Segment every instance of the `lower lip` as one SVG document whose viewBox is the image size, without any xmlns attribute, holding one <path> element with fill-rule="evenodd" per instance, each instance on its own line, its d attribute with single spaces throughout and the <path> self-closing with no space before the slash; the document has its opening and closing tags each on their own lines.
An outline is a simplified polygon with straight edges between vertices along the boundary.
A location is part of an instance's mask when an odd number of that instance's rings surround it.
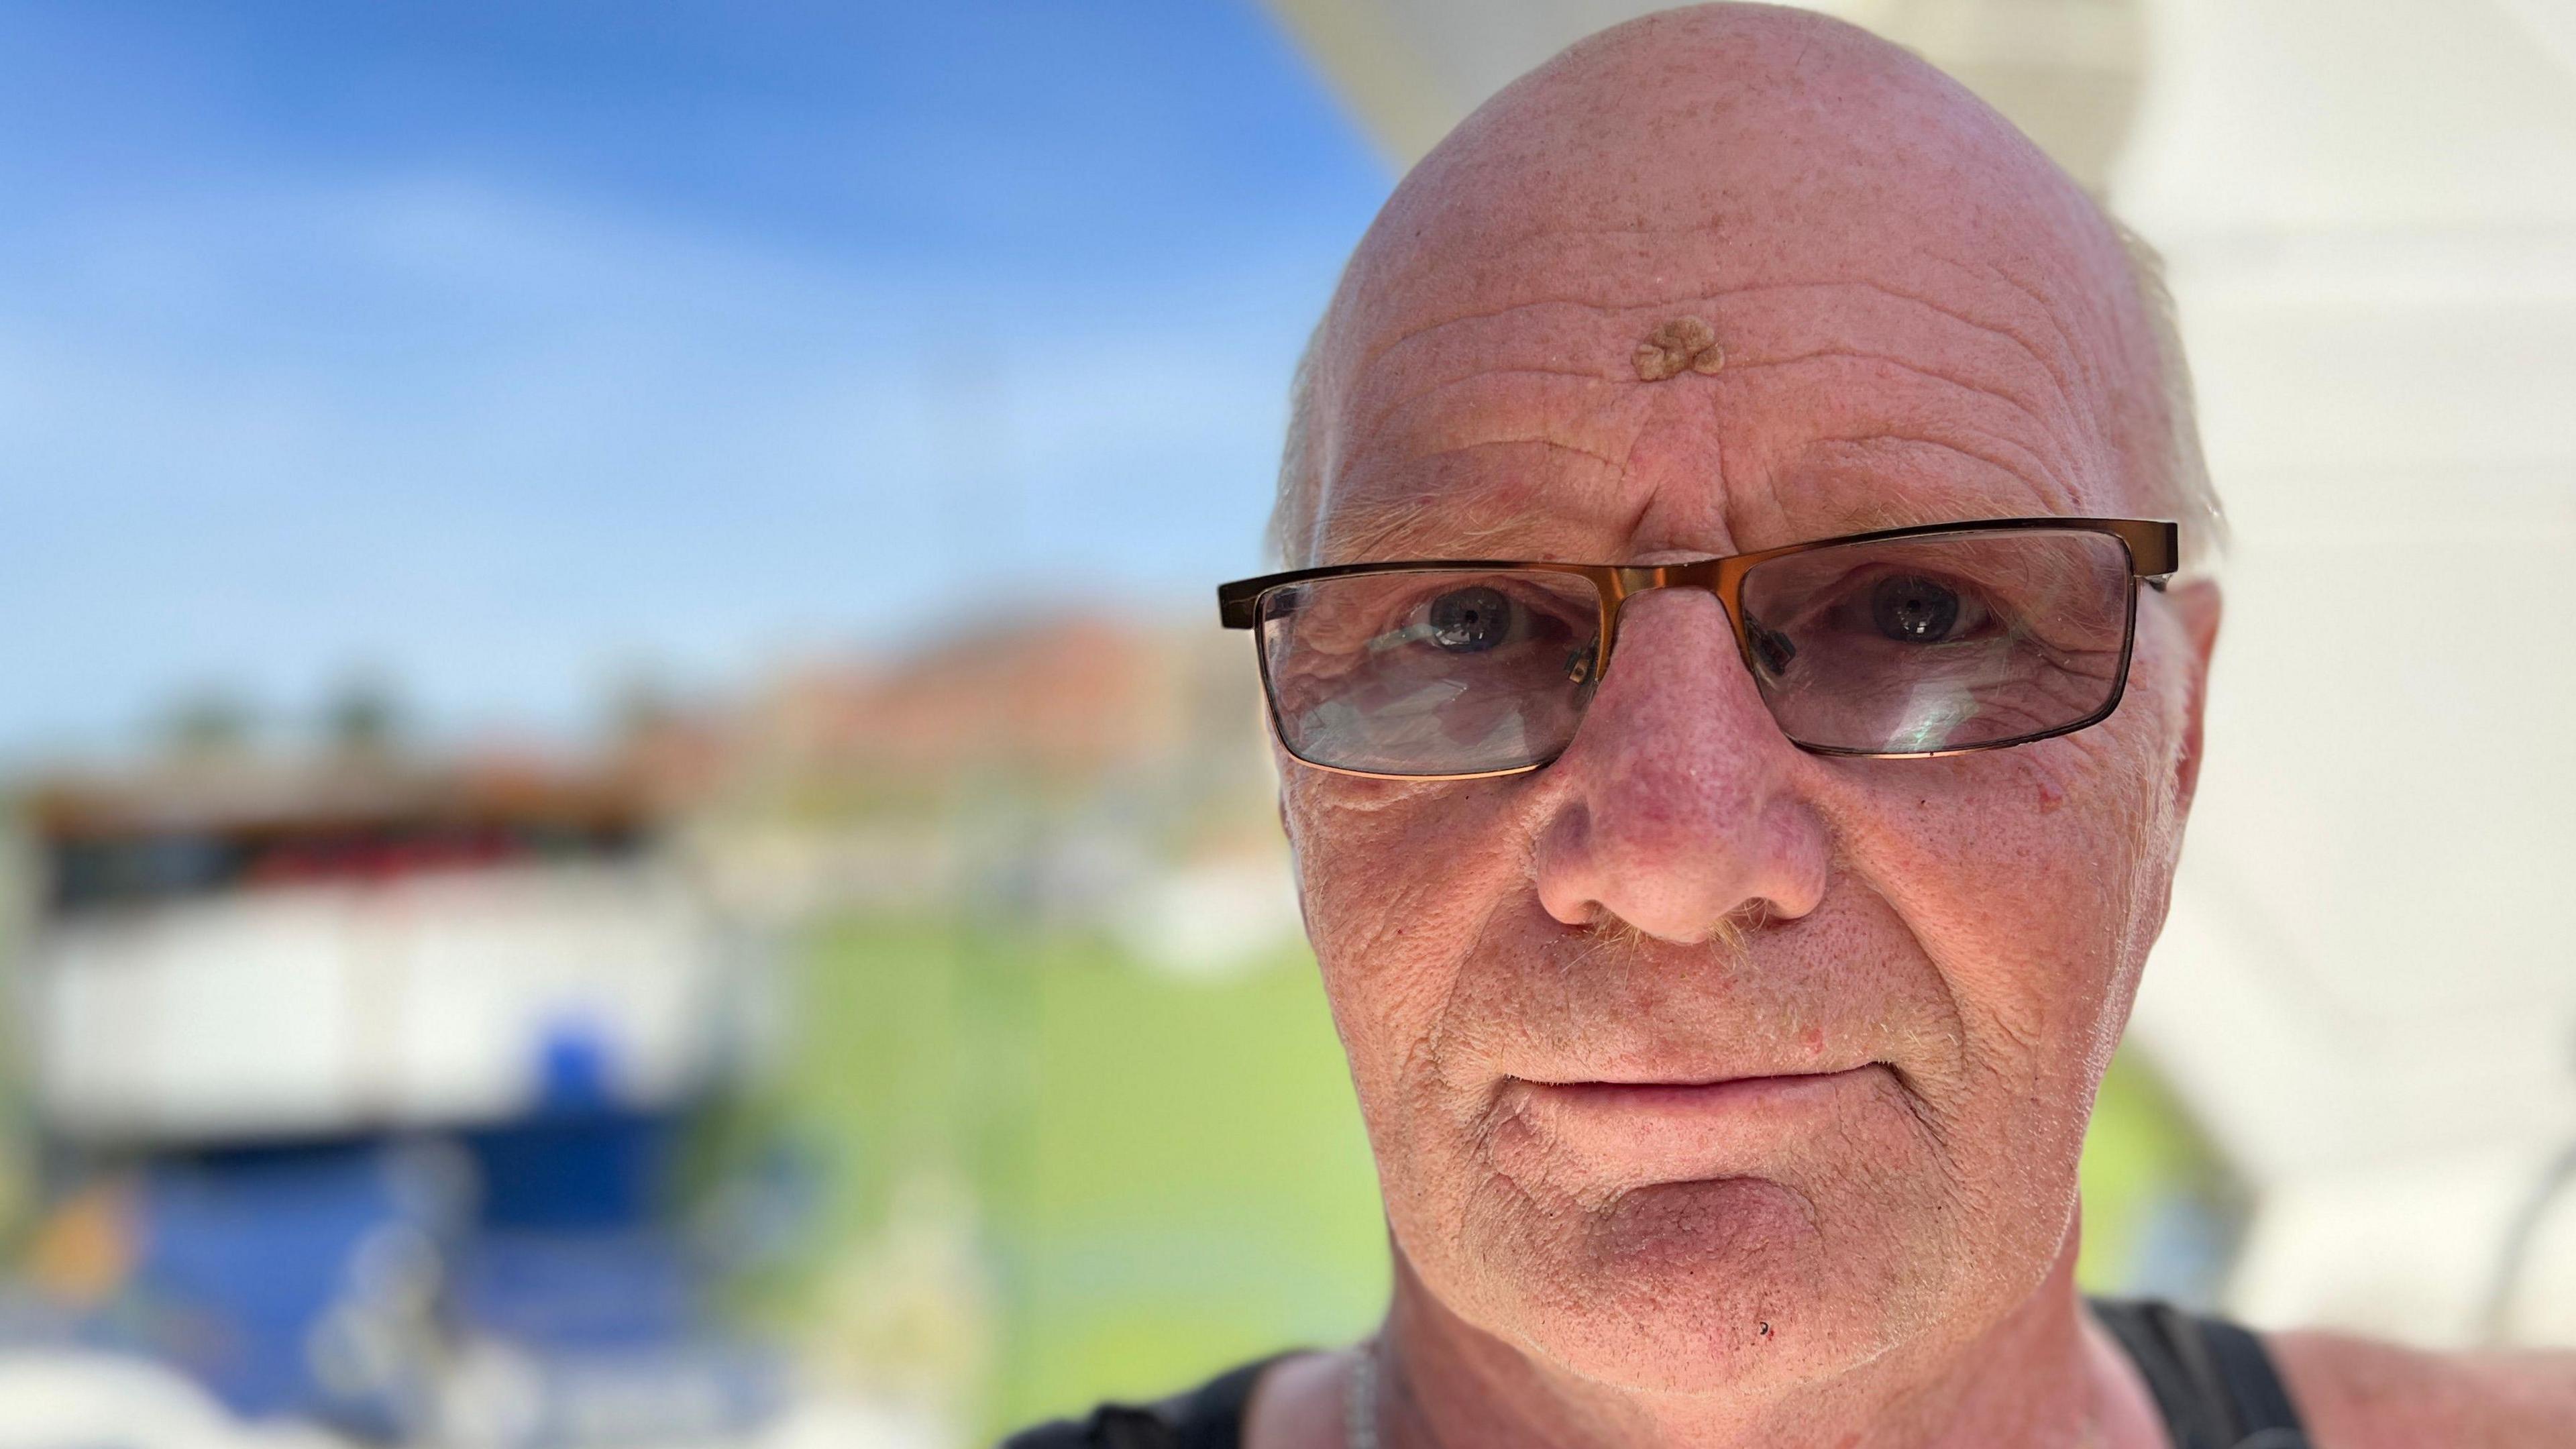
<svg viewBox="0 0 2576 1449">
<path fill-rule="evenodd" d="M 1845 1152 L 1870 1139 L 1897 1086 L 1889 1067 L 1874 1063 L 1839 1072 L 1747 1077 L 1707 1083 L 1509 1082 L 1499 1102 L 1507 1128 L 1490 1139 L 1500 1170 L 1518 1179 L 1553 1179 L 1574 1190 L 1621 1190 L 1641 1185 L 1769 1175 L 1825 1142 Z"/>
</svg>

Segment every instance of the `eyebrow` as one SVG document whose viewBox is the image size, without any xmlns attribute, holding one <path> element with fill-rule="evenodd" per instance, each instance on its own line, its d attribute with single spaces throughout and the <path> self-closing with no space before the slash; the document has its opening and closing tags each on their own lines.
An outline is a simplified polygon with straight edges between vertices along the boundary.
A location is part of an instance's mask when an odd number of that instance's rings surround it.
<svg viewBox="0 0 2576 1449">
<path fill-rule="evenodd" d="M 1559 557 L 1536 540 L 1546 531 L 1527 517 L 1506 518 L 1481 525 L 1439 519 L 1437 505 L 1418 501 L 1358 503 L 1332 513 L 1315 554 L 1316 565 L 1446 559 L 1505 559 L 1591 563 L 1625 563 L 1625 558 Z M 1841 508 L 1820 509 L 1790 537 L 1743 542 L 1728 550 L 1702 544 L 1696 551 L 1713 556 L 1878 531 L 1936 525 L 1982 517 L 2030 517 L 2043 515 L 1992 508 L 1966 509 L 1949 499 L 1925 500 L 1875 495 Z"/>
<path fill-rule="evenodd" d="M 1315 552 L 1319 564 L 1420 558 L 1532 557 L 1533 536 L 1543 530 L 1527 515 L 1509 516 L 1479 524 L 1464 518 L 1445 517 L 1437 501 L 1420 499 L 1362 500 L 1330 509 L 1321 521 Z"/>
<path fill-rule="evenodd" d="M 1827 531 L 1811 533 L 1802 538 L 1777 540 L 1783 544 L 1885 530 L 1930 526 L 1982 516 L 2033 516 L 2028 514 L 1982 514 L 1962 511 L 1945 499 L 1928 506 L 1919 500 L 1873 494 L 1846 507 L 1826 511 L 1830 523 Z"/>
<path fill-rule="evenodd" d="M 1961 451 L 1940 439 L 1867 433 L 1857 437 L 1816 438 L 1796 450 L 1774 476 L 1777 488 L 1806 502 L 1835 530 L 1868 531 L 1989 517 L 2023 517 L 2087 513 L 2062 485 L 2048 486 Z"/>
</svg>

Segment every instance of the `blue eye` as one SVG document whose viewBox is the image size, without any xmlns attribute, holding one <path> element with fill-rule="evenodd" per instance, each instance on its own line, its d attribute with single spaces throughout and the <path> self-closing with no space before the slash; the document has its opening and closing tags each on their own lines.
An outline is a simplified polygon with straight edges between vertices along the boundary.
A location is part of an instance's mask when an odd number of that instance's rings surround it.
<svg viewBox="0 0 2576 1449">
<path fill-rule="evenodd" d="M 1446 651 L 1461 653 L 1485 652 L 1504 642 L 1509 630 L 1510 603 L 1501 592 L 1491 588 L 1475 587 L 1446 592 L 1431 601 L 1427 617 L 1432 641 Z"/>
<path fill-rule="evenodd" d="M 1949 637 L 1961 614 L 1961 599 L 1954 590 L 1919 575 L 1887 577 L 1875 586 L 1871 595 L 1871 617 L 1880 634 L 1900 642 L 1939 642 Z"/>
</svg>

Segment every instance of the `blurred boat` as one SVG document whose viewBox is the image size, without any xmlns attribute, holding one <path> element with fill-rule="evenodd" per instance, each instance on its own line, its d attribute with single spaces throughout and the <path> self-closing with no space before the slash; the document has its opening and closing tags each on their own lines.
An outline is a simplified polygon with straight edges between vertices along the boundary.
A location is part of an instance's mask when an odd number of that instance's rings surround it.
<svg viewBox="0 0 2576 1449">
<path fill-rule="evenodd" d="M 683 1172 L 762 1042 L 766 992 L 758 958 L 701 893 L 646 790 L 615 776 L 524 766 L 419 768 L 371 754 L 283 767 L 197 762 L 38 785 L 24 810 L 32 925 L 12 972 L 42 1210 L 0 1330 L 7 1343 L 119 1353 L 175 1371 L 239 1421 L 308 1423 L 371 1439 L 500 1446 L 735 1442 L 784 1404 L 782 1363 L 717 1313 L 733 1247 L 697 1228 L 710 1197 L 763 1190 L 759 1173 Z M 0 1353 L 0 1426 L 36 1410 L 9 1402 Z"/>
</svg>

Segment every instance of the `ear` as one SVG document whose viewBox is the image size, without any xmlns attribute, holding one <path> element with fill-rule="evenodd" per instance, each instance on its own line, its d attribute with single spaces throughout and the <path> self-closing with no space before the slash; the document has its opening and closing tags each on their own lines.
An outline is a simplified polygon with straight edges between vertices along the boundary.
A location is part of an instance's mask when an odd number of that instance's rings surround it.
<svg viewBox="0 0 2576 1449">
<path fill-rule="evenodd" d="M 2216 581 L 2205 577 L 2175 584 L 2163 596 L 2182 626 L 2187 649 L 2184 663 L 2188 680 L 2183 749 L 2177 766 L 2176 799 L 2179 810 L 2187 814 L 2195 794 L 2203 756 L 2203 733 L 2208 674 L 2222 615 L 2222 600 Z"/>
</svg>

